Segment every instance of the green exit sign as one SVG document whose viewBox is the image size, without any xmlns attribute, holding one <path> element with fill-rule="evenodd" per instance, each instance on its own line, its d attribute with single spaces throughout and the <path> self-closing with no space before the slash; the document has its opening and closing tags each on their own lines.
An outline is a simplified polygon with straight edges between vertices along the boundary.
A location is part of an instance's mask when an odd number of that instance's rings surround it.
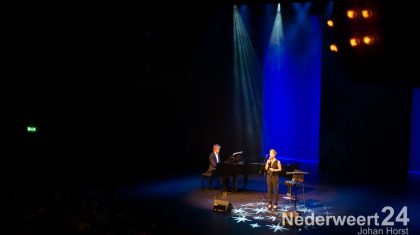
<svg viewBox="0 0 420 235">
<path fill-rule="evenodd" d="M 27 132 L 32 133 L 33 133 L 37 132 L 37 128 L 34 126 L 27 126 Z"/>
</svg>

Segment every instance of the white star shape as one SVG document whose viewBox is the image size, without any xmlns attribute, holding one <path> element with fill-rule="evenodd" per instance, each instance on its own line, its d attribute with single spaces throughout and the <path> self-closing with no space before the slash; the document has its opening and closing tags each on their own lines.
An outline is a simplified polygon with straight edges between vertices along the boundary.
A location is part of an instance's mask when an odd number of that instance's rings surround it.
<svg viewBox="0 0 420 235">
<path fill-rule="evenodd" d="M 262 227 L 257 223 L 253 223 L 255 224 L 251 224 L 249 225 L 253 228 Z"/>
<path fill-rule="evenodd" d="M 265 225 L 271 228 L 269 229 L 273 229 L 273 232 L 282 231 L 288 230 L 288 229 L 282 226 L 279 225 L 281 224 L 275 224 L 277 225 L 272 224 L 274 225 Z"/>
<path fill-rule="evenodd" d="M 271 221 L 275 221 L 277 218 L 278 217 L 272 216 L 266 216 L 267 218 L 273 220 Z"/>
<path fill-rule="evenodd" d="M 249 216 L 250 214 L 250 213 L 246 211 L 242 211 L 238 213 L 235 215 L 245 216 Z"/>
<path fill-rule="evenodd" d="M 237 223 L 241 222 L 250 221 L 252 221 L 243 216 L 240 217 L 233 217 L 235 221 L 236 220 Z"/>
<path fill-rule="evenodd" d="M 253 209 L 256 213 L 257 214 L 264 212 L 267 212 L 269 210 L 267 208 L 261 207 L 263 208 L 259 208 Z"/>
<path fill-rule="evenodd" d="M 255 206 L 255 203 L 248 203 L 241 206 L 245 207 L 250 207 Z"/>
<path fill-rule="evenodd" d="M 253 219 L 257 220 L 261 220 L 265 217 L 259 216 L 255 216 L 257 217 L 253 217 Z"/>
<path fill-rule="evenodd" d="M 242 208 L 238 209 L 234 209 L 233 212 L 235 214 L 241 214 L 245 212 Z"/>
</svg>

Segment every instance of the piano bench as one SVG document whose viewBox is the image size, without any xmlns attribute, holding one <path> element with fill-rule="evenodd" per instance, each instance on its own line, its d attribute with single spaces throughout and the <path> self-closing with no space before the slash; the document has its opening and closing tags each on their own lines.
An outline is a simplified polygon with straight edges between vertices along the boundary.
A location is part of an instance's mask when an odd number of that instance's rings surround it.
<svg viewBox="0 0 420 235">
<path fill-rule="evenodd" d="M 208 189 L 212 189 L 213 187 L 213 179 L 215 178 L 217 179 L 217 183 L 219 187 L 219 178 L 216 176 L 210 173 L 206 172 L 205 172 L 201 174 L 201 188 L 204 188 L 205 186 L 205 182 L 207 182 L 207 187 Z"/>
</svg>

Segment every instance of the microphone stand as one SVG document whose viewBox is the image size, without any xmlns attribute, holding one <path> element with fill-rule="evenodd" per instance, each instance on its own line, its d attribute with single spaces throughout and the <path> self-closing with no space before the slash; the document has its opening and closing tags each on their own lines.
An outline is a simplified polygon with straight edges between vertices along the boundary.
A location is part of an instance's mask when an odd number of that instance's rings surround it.
<svg viewBox="0 0 420 235">
<path fill-rule="evenodd" d="M 258 174 L 261 175 L 261 173 L 265 167 L 265 164 L 262 164 Z M 268 158 L 266 154 L 264 161 L 262 162 L 265 163 Z"/>
</svg>

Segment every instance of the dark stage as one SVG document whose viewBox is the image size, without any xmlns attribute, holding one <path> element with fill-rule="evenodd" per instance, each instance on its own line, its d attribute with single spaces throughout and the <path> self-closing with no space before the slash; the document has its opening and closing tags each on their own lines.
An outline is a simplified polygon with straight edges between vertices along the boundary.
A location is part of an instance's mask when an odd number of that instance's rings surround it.
<svg viewBox="0 0 420 235">
<path fill-rule="evenodd" d="M 187 234 L 270 234 L 277 232 L 283 234 L 354 234 L 360 230 L 360 226 L 336 226 L 332 224 L 320 226 L 283 226 L 274 231 L 272 225 L 281 224 L 281 212 L 289 210 L 295 205 L 286 199 L 281 199 L 280 205 L 276 213 L 262 209 L 266 207 L 266 193 L 264 176 L 252 176 L 246 190 L 240 190 L 234 193 L 230 192 L 224 197 L 220 189 L 202 189 L 198 187 L 200 183 L 197 177 L 188 177 L 161 182 L 157 182 L 141 187 L 134 187 L 123 190 L 122 194 L 134 201 L 139 201 L 141 211 L 147 211 L 156 221 L 156 229 L 164 233 Z M 305 201 L 299 191 L 297 209 L 303 216 L 310 216 L 313 212 L 315 216 L 340 215 L 368 216 L 377 213 L 382 220 L 386 214 L 381 212 L 383 207 L 390 206 L 396 209 L 395 214 L 406 205 L 409 209 L 408 214 L 410 219 L 409 232 L 413 234 L 419 233 L 419 225 L 411 222 L 419 219 L 417 211 L 420 205 L 417 199 L 420 193 L 417 188 L 406 185 L 394 185 L 387 187 L 380 185 L 341 185 L 327 184 L 319 182 L 313 177 L 305 185 Z M 233 206 L 232 214 L 227 215 L 212 211 L 215 198 L 229 200 Z M 414 177 L 409 181 L 411 185 L 418 184 L 419 177 Z M 280 186 L 280 195 L 285 196 L 287 190 L 285 186 Z M 395 228 L 406 228 L 396 224 Z"/>
<path fill-rule="evenodd" d="M 243 189 L 242 178 L 238 179 L 239 189 L 235 192 L 229 191 L 224 195 L 221 187 L 207 188 L 207 184 L 203 189 L 198 174 L 164 180 L 157 180 L 143 184 L 102 189 L 86 189 L 78 191 L 48 190 L 41 192 L 34 190 L 15 195 L 13 206 L 18 209 L 14 214 L 13 231 L 17 234 L 175 234 L 293 234 L 357 234 L 362 226 L 334 225 L 332 220 L 330 225 L 320 224 L 296 225 L 282 224 L 282 211 L 289 211 L 294 209 L 294 202 L 283 198 L 288 190 L 281 182 L 279 207 L 275 212 L 267 210 L 265 175 L 254 175 L 249 177 L 247 188 Z M 395 216 L 404 206 L 408 207 L 408 227 L 397 224 L 387 227 L 395 229 L 408 229 L 409 234 L 417 234 L 420 230 L 419 224 L 415 223 L 419 219 L 420 204 L 418 200 L 420 193 L 418 186 L 420 177 L 416 176 L 410 177 L 408 184 L 398 183 L 382 185 L 368 184 L 330 184 L 320 182 L 316 176 L 310 176 L 305 182 L 304 198 L 301 190 L 298 194 L 297 210 L 302 217 L 350 216 L 366 216 L 377 214 L 379 224 L 389 213 L 381 210 L 388 205 L 395 209 Z M 215 199 L 230 201 L 233 207 L 231 213 L 213 212 Z M 380 226 L 373 226 L 373 219 L 370 228 L 387 228 Z"/>
<path fill-rule="evenodd" d="M 363 234 L 420 234 L 420 82 L 416 57 L 419 53 L 419 38 L 413 30 L 418 28 L 418 11 L 407 3 L 375 0 L 301 1 L 217 0 L 196 2 L 178 1 L 130 1 L 34 2 L 4 6 L 0 15 L 2 63 L 0 89 L 1 124 L 0 141 L 5 202 L 12 210 L 7 210 L 7 234 L 52 234 L 56 235 L 91 234 L 105 235 L 146 234 L 358 234 L 361 228 Z M 266 162 L 273 148 L 284 167 L 295 164 L 307 174 L 295 208 L 293 201 L 283 199 L 287 189 L 284 174 L 280 178 L 280 205 L 276 212 L 266 210 L 267 194 L 265 173 L 260 166 Z M 232 161 L 232 157 L 241 156 L 237 163 L 249 174 L 248 184 L 243 189 L 244 177 L 239 173 L 237 192 L 231 184 L 226 196 L 221 185 L 214 189 L 201 188 L 201 177 L 209 168 L 213 156 L 221 162 Z M 282 217 L 297 210 L 297 219 L 308 220 L 301 227 L 282 223 Z M 212 210 L 215 202 L 231 203 L 233 210 L 226 214 Z M 331 220 L 345 217 L 344 225 L 321 225 L 327 216 Z M 212 153 L 214 144 L 221 145 L 220 156 Z M 310 225 L 312 215 L 320 224 Z"/>
</svg>

